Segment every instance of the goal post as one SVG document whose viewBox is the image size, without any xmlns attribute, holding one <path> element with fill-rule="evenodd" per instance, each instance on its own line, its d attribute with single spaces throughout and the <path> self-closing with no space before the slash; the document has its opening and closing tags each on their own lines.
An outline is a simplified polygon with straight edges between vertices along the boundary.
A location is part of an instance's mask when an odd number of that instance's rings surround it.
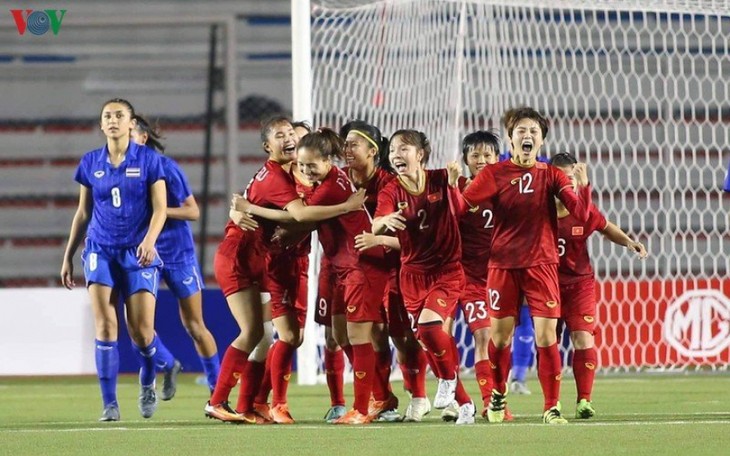
<svg viewBox="0 0 730 456">
<path fill-rule="evenodd" d="M 571 152 L 589 165 L 595 203 L 609 219 L 646 245 L 651 255 L 644 262 L 596 234 L 589 242 L 598 285 L 597 342 L 603 371 L 689 369 L 725 369 L 730 360 L 730 293 L 727 204 L 723 205 L 722 183 L 730 152 L 730 44 L 730 3 L 710 0 L 558 0 L 547 5 L 538 0 L 451 0 L 311 0 L 311 106 L 314 125 L 336 127 L 353 118 L 366 119 L 388 134 L 400 128 L 416 128 L 427 133 L 434 148 L 428 167 L 437 168 L 460 155 L 459 142 L 466 133 L 479 129 L 494 129 L 505 136 L 499 120 L 508 108 L 528 104 L 547 116 L 551 125 L 542 153 Z M 472 359 L 467 336 L 458 341 L 463 360 Z"/>
</svg>

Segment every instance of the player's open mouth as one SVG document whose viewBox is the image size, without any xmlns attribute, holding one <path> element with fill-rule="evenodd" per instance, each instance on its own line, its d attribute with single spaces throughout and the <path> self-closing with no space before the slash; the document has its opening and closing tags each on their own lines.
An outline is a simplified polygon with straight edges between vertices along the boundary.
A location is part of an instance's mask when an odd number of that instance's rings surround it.
<svg viewBox="0 0 730 456">
<path fill-rule="evenodd" d="M 397 161 L 392 163 L 395 170 L 400 173 L 404 172 L 407 168 L 407 164 L 405 162 L 401 162 Z"/>
<path fill-rule="evenodd" d="M 296 149 L 296 147 L 292 145 L 292 146 L 285 147 L 283 150 L 285 154 L 291 154 L 295 153 Z"/>
<path fill-rule="evenodd" d="M 352 164 L 350 163 L 354 162 L 354 156 L 345 154 L 345 160 L 347 164 Z"/>
<path fill-rule="evenodd" d="M 522 143 L 522 149 L 523 151 L 528 153 L 532 151 L 533 147 L 533 143 L 530 141 L 526 141 Z"/>
</svg>

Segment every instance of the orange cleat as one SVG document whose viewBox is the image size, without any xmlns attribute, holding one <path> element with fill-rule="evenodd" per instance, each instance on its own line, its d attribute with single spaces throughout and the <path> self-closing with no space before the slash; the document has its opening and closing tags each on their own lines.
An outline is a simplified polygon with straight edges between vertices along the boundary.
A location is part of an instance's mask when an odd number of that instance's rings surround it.
<svg viewBox="0 0 730 456">
<path fill-rule="evenodd" d="M 265 419 L 257 413 L 253 411 L 243 412 L 238 414 L 246 419 L 246 424 L 270 425 L 275 423 L 271 420 Z"/>
<path fill-rule="evenodd" d="M 345 414 L 345 415 L 338 419 L 333 422 L 333 424 L 354 425 L 359 425 L 368 424 L 372 421 L 369 416 L 361 413 L 356 409 L 352 409 Z"/>
<path fill-rule="evenodd" d="M 271 409 L 268 403 L 254 403 L 253 407 L 253 411 L 265 420 L 273 421 L 273 418 L 271 414 Z"/>
<path fill-rule="evenodd" d="M 504 421 L 514 421 L 514 417 L 511 412 L 506 406 L 505 408 Z M 488 410 L 488 406 L 485 406 L 485 407 L 481 415 L 484 419 L 488 419 L 487 414 Z"/>
<path fill-rule="evenodd" d="M 290 413 L 287 403 L 281 403 L 274 406 L 270 409 L 270 413 L 273 421 L 278 424 L 294 424 L 295 422 Z"/>
<path fill-rule="evenodd" d="M 221 404 L 211 405 L 209 401 L 204 407 L 205 415 L 209 418 L 216 419 L 225 422 L 240 424 L 254 424 L 255 420 L 250 419 L 238 413 L 231 409 L 227 402 L 219 403 Z"/>
<path fill-rule="evenodd" d="M 377 401 L 371 396 L 368 407 L 368 416 L 371 421 L 378 419 L 383 412 L 390 411 L 397 411 L 399 403 L 398 399 L 391 391 L 390 396 L 387 400 L 381 401 Z"/>
</svg>

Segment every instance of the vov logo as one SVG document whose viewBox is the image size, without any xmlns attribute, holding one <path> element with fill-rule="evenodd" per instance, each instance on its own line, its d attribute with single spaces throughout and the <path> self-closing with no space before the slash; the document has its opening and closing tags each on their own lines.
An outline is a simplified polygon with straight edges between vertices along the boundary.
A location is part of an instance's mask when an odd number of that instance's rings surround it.
<svg viewBox="0 0 730 456">
<path fill-rule="evenodd" d="M 64 17 L 67 10 L 63 9 L 59 10 L 52 9 L 38 10 L 27 9 L 23 10 L 19 9 L 10 10 L 16 25 L 19 35 L 24 35 L 27 29 L 31 34 L 39 36 L 47 33 L 50 29 L 54 35 L 58 35 Z"/>
<path fill-rule="evenodd" d="M 664 337 L 668 344 L 680 354 L 689 358 L 717 356 L 730 345 L 730 299 L 717 290 L 706 289 L 687 291 L 669 305 L 665 314 L 663 331 Z"/>
</svg>

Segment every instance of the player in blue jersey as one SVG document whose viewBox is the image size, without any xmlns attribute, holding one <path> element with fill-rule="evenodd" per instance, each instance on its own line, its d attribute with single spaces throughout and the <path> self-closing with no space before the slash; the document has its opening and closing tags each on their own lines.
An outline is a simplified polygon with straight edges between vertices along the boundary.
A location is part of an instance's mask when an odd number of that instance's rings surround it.
<svg viewBox="0 0 730 456">
<path fill-rule="evenodd" d="M 155 250 L 155 243 L 164 225 L 166 217 L 166 190 L 164 169 L 159 155 L 153 149 L 130 142 L 130 133 L 134 126 L 134 109 L 128 101 L 116 98 L 104 103 L 101 111 L 100 127 L 107 139 L 105 146 L 87 153 L 82 157 L 74 178 L 80 185 L 78 208 L 73 219 L 61 269 L 61 282 L 69 289 L 75 285 L 73 278 L 73 257 L 85 233 L 86 237 L 82 258 L 83 267 L 95 321 L 96 350 L 95 355 L 104 408 L 100 421 L 118 421 L 120 416 L 116 393 L 116 386 L 119 367 L 117 305 L 120 296 L 125 299 L 127 326 L 141 368 L 139 377 L 141 389 L 138 406 L 143 417 L 150 418 L 157 408 L 154 353 L 164 349 L 154 332 L 155 308 L 161 262 Z"/>
<path fill-rule="evenodd" d="M 170 290 L 178 299 L 180 316 L 184 327 L 192 339 L 205 373 L 209 390 L 214 390 L 220 368 L 220 364 L 215 340 L 205 324 L 202 309 L 202 296 L 203 280 L 196 255 L 192 231 L 189 222 L 198 220 L 200 211 L 185 174 L 175 160 L 163 155 L 162 160 L 167 188 L 167 220 L 156 244 L 158 254 L 163 262 L 162 277 Z M 135 115 L 136 125 L 131 134 L 132 140 L 139 144 L 144 144 L 164 154 L 165 147 L 161 144 L 159 132 L 141 116 Z M 174 396 L 176 377 L 181 369 L 179 361 L 174 361 L 174 365 L 165 365 L 165 375 L 161 399 L 168 400 Z"/>
<path fill-rule="evenodd" d="M 724 183 L 723 190 L 726 192 L 730 192 L 730 162 L 728 165 L 728 168 L 726 176 Z"/>
</svg>

